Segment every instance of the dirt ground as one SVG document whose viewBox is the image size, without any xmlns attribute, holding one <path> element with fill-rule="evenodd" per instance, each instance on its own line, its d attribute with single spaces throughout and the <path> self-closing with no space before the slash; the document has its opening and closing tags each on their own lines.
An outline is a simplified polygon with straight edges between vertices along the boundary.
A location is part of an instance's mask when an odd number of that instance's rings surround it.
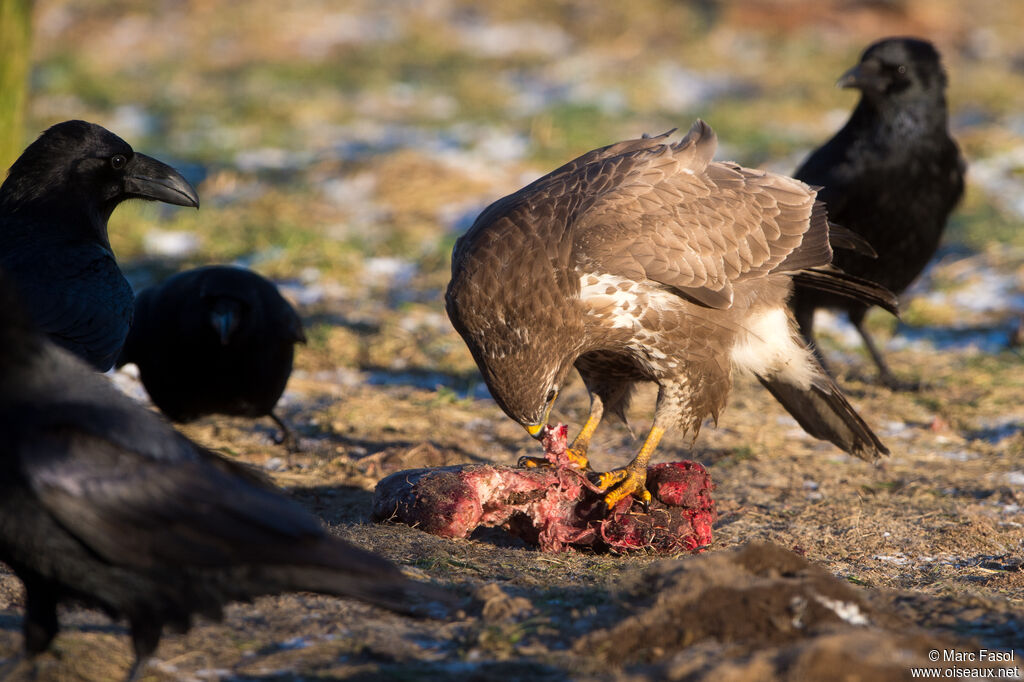
<svg viewBox="0 0 1024 682">
<path fill-rule="evenodd" d="M 897 394 L 851 378 L 844 382 L 870 422 L 878 424 L 894 454 L 875 468 L 803 435 L 755 382 L 739 381 L 720 427 L 706 426 L 691 454 L 711 470 L 720 515 L 713 546 L 702 556 L 543 554 L 493 530 L 466 540 L 439 539 L 409 527 L 368 524 L 373 485 L 380 476 L 405 468 L 475 461 L 510 463 L 535 446 L 487 400 L 454 399 L 438 405 L 437 392 L 405 387 L 345 386 L 299 377 L 290 387 L 288 417 L 301 429 L 305 451 L 288 460 L 271 442 L 271 426 L 215 417 L 184 428 L 187 435 L 270 469 L 280 483 L 342 536 L 402 564 L 410 574 L 443 585 L 459 597 L 461 609 L 450 621 L 411 620 L 363 605 L 308 594 L 266 598 L 229 608 L 224 624 L 202 622 L 187 635 L 166 635 L 144 680 L 227 679 L 519 679 L 829 679 L 903 679 L 934 650 L 1019 649 L 1024 637 L 1021 488 L 1017 485 L 1024 437 L 1017 427 L 996 440 L 984 430 L 984 403 L 1024 393 L 1017 383 L 1004 396 L 982 395 L 956 378 L 956 356 L 930 358 L 929 387 L 917 394 Z M 68 609 L 60 615 L 65 629 L 38 666 L 39 680 L 107 680 L 122 674 L 131 661 L 126 629 L 95 613 Z M 12 656 L 20 644 L 21 591 L 15 578 L 0 576 L 0 659 Z M 623 426 L 607 424 L 593 450 L 599 467 L 626 463 L 635 444 Z M 571 407 L 557 417 L 582 422 L 586 396 L 578 381 L 560 402 Z M 307 401 L 330 404 L 335 421 L 305 422 L 300 407 Z M 659 452 L 662 460 L 690 457 L 685 441 L 670 439 Z M 906 353 L 894 353 L 895 370 L 910 374 L 920 370 Z M 647 391 L 633 411 L 646 417 L 654 397 Z"/>
<path fill-rule="evenodd" d="M 468 0 L 355 0 L 152 3 L 40 0 L 36 4 L 31 131 L 71 117 L 96 121 L 184 171 L 199 189 L 203 209 L 191 212 L 136 202 L 117 208 L 110 225 L 112 247 L 137 290 L 179 269 L 223 261 L 244 265 L 275 279 L 301 312 L 308 334 L 279 411 L 299 432 L 304 451 L 290 458 L 276 446 L 271 422 L 211 417 L 181 428 L 197 442 L 263 468 L 338 534 L 453 592 L 460 607 L 448 620 L 409 619 L 356 603 L 301 593 L 228 607 L 224 623 L 199 622 L 188 634 L 166 634 L 144 680 L 558 680 L 908 680 L 914 667 L 970 668 L 983 650 L 1015 651 L 995 668 L 1024 670 L 1024 377 L 1021 349 L 1024 308 L 1024 60 L 1019 38 L 1024 5 L 1014 1 L 902 0 L 879 2 L 776 0 L 473 3 Z M 872 383 L 873 369 L 848 323 L 821 316 L 821 345 L 853 403 L 893 453 L 873 466 L 806 436 L 756 381 L 740 377 L 718 425 L 706 424 L 695 443 L 670 432 L 653 461 L 698 460 L 711 471 L 719 514 L 713 545 L 702 556 L 543 554 L 492 530 L 458 541 L 369 521 L 374 483 L 395 470 L 473 462 L 513 464 L 537 445 L 490 400 L 468 352 L 442 312 L 451 245 L 485 205 L 578 154 L 613 141 L 708 120 L 722 141 L 718 157 L 787 172 L 842 124 L 856 97 L 831 85 L 871 40 L 900 32 L 930 37 L 940 47 L 950 78 L 951 127 L 970 163 L 967 194 L 930 269 L 903 301 L 901 323 L 877 312 L 868 317 L 897 375 L 924 382 L 919 392 L 895 393 Z M 123 677 L 131 658 L 126 628 L 97 613 L 67 608 L 54 649 L 12 679 L 104 681 Z M 20 649 L 23 600 L 20 584 L 0 566 L 0 667 Z M 627 463 L 641 443 L 625 426 L 608 421 L 595 436 L 590 461 L 600 469 Z M 551 419 L 576 430 L 586 419 L 587 395 L 578 378 L 562 391 Z M 646 387 L 629 412 L 633 433 L 643 436 L 653 415 L 654 388 Z M 129 366 L 112 377 L 130 395 L 147 401 Z"/>
</svg>

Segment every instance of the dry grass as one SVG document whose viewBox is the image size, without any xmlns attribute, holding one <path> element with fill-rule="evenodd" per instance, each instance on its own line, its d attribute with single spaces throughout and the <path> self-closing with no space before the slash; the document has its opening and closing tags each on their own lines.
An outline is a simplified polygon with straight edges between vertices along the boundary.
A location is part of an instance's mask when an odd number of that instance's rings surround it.
<svg viewBox="0 0 1024 682">
<path fill-rule="evenodd" d="M 191 438 L 251 463 L 274 465 L 276 478 L 338 533 L 456 591 L 465 611 L 451 622 L 410 621 L 360 605 L 303 594 L 231 607 L 224 624 L 201 623 L 186 635 L 167 635 L 145 679 L 438 679 L 556 679 L 578 677 L 753 679 L 800 675 L 783 661 L 838 660 L 837 648 L 893 663 L 905 646 L 918 657 L 938 635 L 963 646 L 1007 647 L 1024 640 L 1021 562 L 1024 545 L 1024 381 L 1018 353 L 991 343 L 978 350 L 959 340 L 973 331 L 1009 333 L 1024 280 L 1020 217 L 1007 208 L 1014 199 L 973 185 L 950 231 L 948 253 L 921 292 L 894 333 L 912 344 L 889 354 L 896 373 L 927 382 L 920 393 L 894 393 L 872 385 L 870 362 L 836 330 L 824 343 L 853 401 L 893 451 L 875 467 L 808 438 L 756 382 L 739 380 L 718 429 L 708 424 L 694 445 L 670 433 L 657 455 L 662 460 L 695 458 L 709 465 L 721 514 L 712 555 L 763 539 L 795 551 L 860 595 L 879 621 L 856 638 L 809 639 L 788 649 L 755 641 L 708 640 L 605 666 L 572 646 L 583 637 L 654 607 L 630 596 L 641 572 L 659 558 L 646 556 L 543 555 L 493 536 L 448 541 L 405 528 L 366 525 L 374 482 L 420 443 L 431 442 L 445 461 L 513 462 L 535 446 L 491 401 L 474 396 L 480 381 L 469 354 L 444 317 L 441 300 L 453 239 L 485 204 L 588 148 L 641 133 L 686 126 L 699 114 L 717 129 L 725 157 L 786 170 L 839 125 L 854 96 L 830 87 L 863 46 L 880 35 L 909 32 L 933 37 L 946 57 L 955 130 L 972 161 L 1021 146 L 1024 82 L 1017 33 L 1024 20 L 1022 3 L 901 0 L 893 2 L 671 2 L 597 3 L 339 2 L 279 4 L 258 0 L 239 6 L 218 0 L 178 3 L 38 2 L 31 130 L 74 116 L 107 124 L 143 151 L 194 166 L 204 206 L 199 213 L 138 204 L 119 208 L 111 224 L 111 241 L 129 273 L 140 285 L 181 267 L 236 259 L 292 285 L 309 332 L 282 408 L 307 446 L 287 467 L 271 442 L 272 424 L 213 418 L 183 428 Z M 130 657 L 125 629 L 94 613 L 68 609 L 53 653 L 39 661 L 39 680 L 107 680 L 124 673 Z M 17 651 L 23 602 L 18 582 L 0 572 L 0 660 Z M 601 468 L 624 464 L 638 445 L 625 428 L 607 423 L 595 438 L 594 463 Z M 178 256 L 153 253 L 146 241 L 154 229 L 195 233 L 200 249 Z M 995 273 L 1009 284 L 999 309 L 967 305 L 979 276 Z M 586 394 L 578 380 L 563 392 L 553 418 L 578 427 L 586 419 Z M 639 434 L 650 422 L 654 393 L 645 390 L 630 415 Z M 894 323 L 881 314 L 870 321 L 884 339 Z M 526 613 L 502 607 L 504 597 L 529 601 Z M 496 582 L 506 597 L 478 591 Z"/>
</svg>

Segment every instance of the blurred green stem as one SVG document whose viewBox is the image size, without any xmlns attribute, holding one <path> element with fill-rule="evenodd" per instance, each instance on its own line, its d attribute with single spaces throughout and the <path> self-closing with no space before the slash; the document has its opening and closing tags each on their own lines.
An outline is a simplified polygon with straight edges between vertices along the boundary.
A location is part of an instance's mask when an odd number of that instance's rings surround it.
<svg viewBox="0 0 1024 682">
<path fill-rule="evenodd" d="M 23 143 L 25 110 L 27 102 L 31 41 L 31 22 L 32 0 L 0 0 L 0 180 L 6 176 L 6 171 L 21 152 Z"/>
</svg>

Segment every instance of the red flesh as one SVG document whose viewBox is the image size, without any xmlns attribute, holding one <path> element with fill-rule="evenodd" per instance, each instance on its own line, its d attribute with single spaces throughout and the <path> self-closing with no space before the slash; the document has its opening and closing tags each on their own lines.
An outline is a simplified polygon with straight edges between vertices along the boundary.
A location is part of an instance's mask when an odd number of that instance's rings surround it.
<svg viewBox="0 0 1024 682">
<path fill-rule="evenodd" d="M 645 549 L 663 553 L 699 550 L 711 542 L 715 512 L 710 476 L 701 464 L 688 461 L 658 464 L 648 468 L 648 488 L 654 497 L 648 513 L 632 497 L 625 499 L 606 513 L 603 500 L 590 481 L 565 458 L 567 428 L 563 425 L 545 427 L 542 441 L 551 467 L 525 468 L 491 465 L 466 465 L 408 470 L 393 474 L 378 482 L 374 499 L 373 520 L 402 522 L 437 535 L 466 538 L 478 527 L 500 527 L 545 551 L 561 551 L 571 547 L 589 547 L 599 551 Z"/>
</svg>

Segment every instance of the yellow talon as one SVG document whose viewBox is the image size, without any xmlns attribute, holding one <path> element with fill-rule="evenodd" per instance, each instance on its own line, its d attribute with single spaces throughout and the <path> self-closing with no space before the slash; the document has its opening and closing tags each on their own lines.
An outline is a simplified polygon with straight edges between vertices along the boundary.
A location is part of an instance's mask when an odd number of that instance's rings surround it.
<svg viewBox="0 0 1024 682">
<path fill-rule="evenodd" d="M 646 507 L 653 498 L 645 486 L 646 478 L 646 469 L 640 473 L 630 468 L 617 469 L 601 474 L 598 480 L 598 486 L 607 491 L 603 500 L 608 508 L 612 509 L 623 499 L 630 495 L 637 497 Z"/>
<path fill-rule="evenodd" d="M 629 475 L 626 469 L 617 469 L 603 473 L 599 476 L 598 485 L 602 490 L 606 490 L 615 484 L 625 479 Z"/>
<path fill-rule="evenodd" d="M 517 463 L 520 468 L 535 468 L 549 466 L 551 465 L 545 458 L 539 457 L 524 456 L 520 457 Z"/>
<path fill-rule="evenodd" d="M 586 455 L 586 450 L 571 447 L 566 450 L 566 457 L 577 466 L 580 470 L 586 470 L 590 468 L 589 461 Z"/>
</svg>

